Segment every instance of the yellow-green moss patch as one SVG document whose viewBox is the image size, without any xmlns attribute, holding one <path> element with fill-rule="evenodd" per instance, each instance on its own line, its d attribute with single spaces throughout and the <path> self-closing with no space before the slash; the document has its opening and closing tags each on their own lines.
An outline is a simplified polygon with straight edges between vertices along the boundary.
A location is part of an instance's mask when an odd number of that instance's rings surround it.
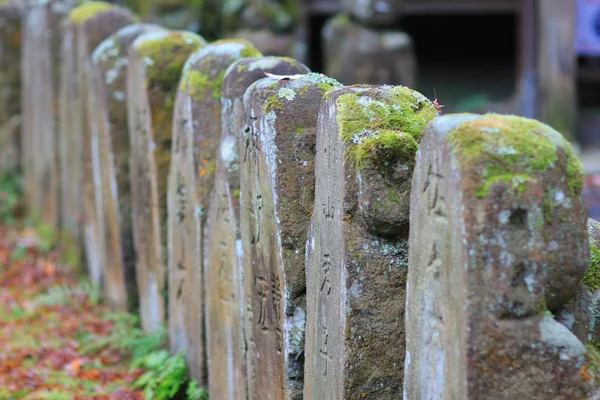
<svg viewBox="0 0 600 400">
<path fill-rule="evenodd" d="M 583 278 L 582 277 L 582 281 L 593 293 L 600 288 L 600 250 L 592 241 L 590 244 L 590 265 Z"/>
<path fill-rule="evenodd" d="M 159 85 L 165 87 L 177 86 L 179 82 L 183 68 L 189 56 L 199 48 L 205 46 L 205 41 L 199 36 L 190 32 L 164 32 L 160 31 L 141 35 L 134 43 L 134 47 L 147 64 L 146 75 L 149 81 L 149 85 Z"/>
<path fill-rule="evenodd" d="M 581 191 L 583 184 L 583 170 L 569 143 L 557 132 L 548 126 L 538 121 L 521 117 L 489 114 L 479 118 L 461 123 L 448 135 L 448 139 L 455 151 L 462 171 L 477 171 L 482 178 L 475 190 L 478 197 L 482 198 L 488 196 L 491 186 L 499 182 L 508 183 L 512 189 L 518 192 L 524 191 L 528 184 L 536 181 L 533 175 L 541 173 L 554 166 L 558 159 L 558 148 L 562 149 L 567 157 L 566 180 L 572 196 Z"/>
<path fill-rule="evenodd" d="M 389 87 L 384 91 L 379 88 L 366 88 L 356 87 L 355 91 L 342 94 L 337 99 L 337 121 L 339 128 L 340 139 L 347 145 L 347 158 L 360 168 L 366 158 L 371 158 L 386 162 L 399 157 L 406 158 L 412 157 L 416 152 L 426 124 L 437 116 L 437 111 L 431 102 L 421 94 L 406 87 Z"/>
<path fill-rule="evenodd" d="M 69 20 L 74 24 L 79 25 L 92 18 L 99 13 L 108 11 L 113 9 L 117 9 L 117 7 L 111 3 L 100 1 L 91 2 L 85 3 L 75 8 L 70 12 L 69 16 Z"/>
</svg>

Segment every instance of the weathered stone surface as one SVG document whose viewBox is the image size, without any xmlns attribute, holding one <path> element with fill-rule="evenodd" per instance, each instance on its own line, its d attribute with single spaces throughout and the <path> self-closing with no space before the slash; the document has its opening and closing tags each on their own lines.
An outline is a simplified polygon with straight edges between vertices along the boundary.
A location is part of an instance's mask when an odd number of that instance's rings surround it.
<svg viewBox="0 0 600 400">
<path fill-rule="evenodd" d="M 19 164 L 19 135 L 21 111 L 20 95 L 21 91 L 21 66 L 18 61 L 21 57 L 21 19 L 22 7 L 8 3 L 0 6 L 0 173 L 13 172 Z"/>
<path fill-rule="evenodd" d="M 407 268 L 409 197 L 415 153 L 424 127 L 437 114 L 432 103 L 419 93 L 404 87 L 355 86 L 337 89 L 330 93 L 320 109 L 316 149 L 316 183 L 315 204 L 307 246 L 307 310 L 304 395 L 306 399 L 353 399 L 358 398 L 397 399 L 402 397 L 402 376 L 404 356 L 404 299 Z"/>
<path fill-rule="evenodd" d="M 314 197 L 314 152 L 318 108 L 324 94 L 340 83 L 316 73 L 310 73 L 299 79 L 278 81 L 266 78 L 256 82 L 249 87 L 244 96 L 248 125 L 244 130 L 240 150 L 241 174 L 241 208 L 240 212 L 243 261 L 248 380 L 248 398 L 253 399 L 301 399 L 303 380 L 303 344 L 306 313 L 306 282 L 304 264 L 305 240 Z"/>
<path fill-rule="evenodd" d="M 91 53 L 100 42 L 120 28 L 132 22 L 134 17 L 128 10 L 102 2 L 89 2 L 72 9 L 65 21 L 63 29 L 60 79 L 61 83 L 59 108 L 61 121 L 58 138 L 61 197 L 61 224 L 78 240 L 84 243 L 86 265 L 92 282 L 97 284 L 101 283 L 104 260 L 103 244 L 99 236 L 94 197 L 94 186 L 91 151 L 91 138 L 89 120 L 90 105 L 88 99 L 91 63 Z"/>
<path fill-rule="evenodd" d="M 209 377 L 209 390 L 211 398 L 238 399 L 247 399 L 246 360 L 244 326 L 244 311 L 245 307 L 241 253 L 242 249 L 240 226 L 240 192 L 239 149 L 243 144 L 242 132 L 247 124 L 246 113 L 243 102 L 243 96 L 246 90 L 254 81 L 264 78 L 265 71 L 277 74 L 300 74 L 307 73 L 308 69 L 294 60 L 285 58 L 267 57 L 240 59 L 231 65 L 226 71 L 222 86 L 222 128 L 219 148 L 216 159 L 215 180 L 207 217 L 207 237 L 206 300 L 208 340 L 207 345 L 210 370 Z"/>
<path fill-rule="evenodd" d="M 341 0 L 343 10 L 357 19 L 365 23 L 375 25 L 390 25 L 397 21 L 401 14 L 403 2 L 403 0 Z"/>
<path fill-rule="evenodd" d="M 205 41 L 200 37 L 190 32 L 151 32 L 140 36 L 135 40 L 129 53 L 127 69 L 127 103 L 131 153 L 130 167 L 134 244 L 137 257 L 136 266 L 142 326 L 147 331 L 153 331 L 165 322 L 165 286 L 167 275 L 167 178 L 171 161 L 174 104 L 178 85 L 184 65 L 191 54 L 205 45 Z"/>
<path fill-rule="evenodd" d="M 229 65 L 241 57 L 261 55 L 249 42 L 236 40 L 221 40 L 213 43 L 193 54 L 186 63 L 176 98 L 176 110 L 168 194 L 169 262 L 169 329 L 172 352 L 185 350 L 192 376 L 201 382 L 205 381 L 204 365 L 207 357 L 203 339 L 212 340 L 204 331 L 205 318 L 204 291 L 211 289 L 217 280 L 208 281 L 205 289 L 205 274 L 211 274 L 206 247 L 212 233 L 206 229 L 206 218 L 214 182 L 216 154 L 221 134 L 221 87 L 224 75 Z"/>
<path fill-rule="evenodd" d="M 327 22 L 322 31 L 325 61 L 325 73 L 339 80 L 347 85 L 356 84 L 399 84 L 412 87 L 416 84 L 417 66 L 412 39 L 406 33 L 392 30 L 376 30 L 351 21 L 347 15 L 338 15 Z"/>
<path fill-rule="evenodd" d="M 77 58 L 76 63 L 76 71 L 82 102 L 80 108 L 76 108 L 81 114 L 82 130 L 78 132 L 77 125 L 72 132 L 71 141 L 73 136 L 82 135 L 81 139 L 75 139 L 75 143 L 81 140 L 82 150 L 78 155 L 81 159 L 82 171 L 82 184 L 81 189 L 83 204 L 83 218 L 82 225 L 86 263 L 92 283 L 101 284 L 106 264 L 104 239 L 100 220 L 96 206 L 96 186 L 100 182 L 94 174 L 93 165 L 98 160 L 92 156 L 92 125 L 90 117 L 95 108 L 94 97 L 89 95 L 92 88 L 92 52 L 102 41 L 118 30 L 134 21 L 134 16 L 126 9 L 99 2 L 90 2 L 76 8 L 70 13 L 69 21 L 75 25 L 75 38 Z M 79 16 L 80 12 L 87 15 Z"/>
<path fill-rule="evenodd" d="M 135 39 L 145 33 L 163 29 L 155 25 L 133 24 L 120 29 L 97 46 L 92 56 L 93 69 L 90 78 L 91 89 L 88 93 L 90 104 L 90 126 L 94 179 L 98 232 L 104 243 L 104 251 L 101 251 L 105 260 L 103 288 L 106 301 L 114 309 L 123 311 L 136 309 L 137 293 L 135 271 L 135 253 L 133 245 L 130 178 L 129 169 L 130 147 L 127 118 L 126 95 L 126 71 L 128 50 Z"/>
<path fill-rule="evenodd" d="M 59 74 L 60 22 L 69 10 L 61 1 L 50 1 L 32 5 L 23 16 L 22 61 L 22 86 L 21 107 L 22 111 L 21 148 L 21 159 L 24 175 L 25 196 L 30 213 L 38 217 L 43 221 L 53 227 L 58 226 L 58 194 L 59 182 L 57 158 L 57 105 Z"/>
<path fill-rule="evenodd" d="M 440 117 L 428 125 L 418 153 L 411 196 L 410 247 L 406 310 L 406 353 L 404 389 L 406 398 L 467 399 L 571 399 L 598 396 L 598 359 L 565 327 L 546 314 L 559 308 L 569 299 L 587 268 L 589 258 L 585 211 L 581 197 L 583 178 L 581 165 L 569 145 L 559 133 L 539 122 L 512 116 L 463 114 Z"/>
</svg>

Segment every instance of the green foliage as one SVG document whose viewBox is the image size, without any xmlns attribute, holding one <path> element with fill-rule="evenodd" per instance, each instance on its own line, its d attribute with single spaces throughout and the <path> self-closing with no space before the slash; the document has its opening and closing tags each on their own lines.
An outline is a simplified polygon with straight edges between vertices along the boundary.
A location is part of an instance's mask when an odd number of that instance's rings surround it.
<svg viewBox="0 0 600 400">
<path fill-rule="evenodd" d="M 188 371 L 183 353 L 180 353 L 175 356 L 171 356 L 167 350 L 159 350 L 151 353 L 144 357 L 140 366 L 147 370 L 133 385 L 144 389 L 145 398 L 151 400 L 160 400 L 173 398 L 184 386 L 187 382 Z"/>
<path fill-rule="evenodd" d="M 91 354 L 99 351 L 108 346 L 130 352 L 132 356 L 131 369 L 142 368 L 146 371 L 133 385 L 144 390 L 146 399 L 159 400 L 170 399 L 185 389 L 189 399 L 208 400 L 206 389 L 199 387 L 196 381 L 190 381 L 188 377 L 188 371 L 183 354 L 171 355 L 166 349 L 168 336 L 165 328 L 161 327 L 151 334 L 144 333 L 139 327 L 139 318 L 133 315 L 124 313 L 109 313 L 104 316 L 115 323 L 110 335 L 105 338 L 87 338 L 87 345 L 79 351 L 85 354 Z"/>
<path fill-rule="evenodd" d="M 186 393 L 188 400 L 208 400 L 209 398 L 208 392 L 205 388 L 201 387 L 199 387 L 197 382 L 196 381 L 192 381 L 188 386 Z"/>
<path fill-rule="evenodd" d="M 22 177 L 20 174 L 12 173 L 6 173 L 1 175 L 0 176 L 0 222 L 6 225 L 11 225 L 15 223 L 15 215 L 19 205 L 19 199 L 21 198 L 23 190 L 22 181 Z"/>
</svg>

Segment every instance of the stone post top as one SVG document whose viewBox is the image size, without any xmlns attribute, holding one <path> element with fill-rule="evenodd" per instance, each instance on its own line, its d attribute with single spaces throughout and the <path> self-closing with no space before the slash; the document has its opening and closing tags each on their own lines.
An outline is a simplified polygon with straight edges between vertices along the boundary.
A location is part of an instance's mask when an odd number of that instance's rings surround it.
<svg viewBox="0 0 600 400">
<path fill-rule="evenodd" d="M 255 82 L 248 87 L 244 95 L 244 103 L 245 107 L 249 106 L 253 93 L 260 93 L 259 96 L 268 98 L 268 103 L 265 107 L 265 111 L 273 111 L 282 107 L 281 100 L 284 99 L 292 101 L 298 93 L 294 92 L 309 86 L 316 86 L 325 92 L 332 90 L 333 88 L 341 86 L 341 83 L 334 79 L 318 73 L 310 72 L 309 73 L 286 76 L 266 77 Z"/>
<path fill-rule="evenodd" d="M 68 21 L 73 24 L 80 26 L 85 24 L 90 20 L 101 14 L 110 13 L 116 13 L 131 17 L 133 20 L 138 18 L 128 9 L 106 2 L 100 1 L 91 1 L 83 4 L 71 10 L 68 17 Z"/>
<path fill-rule="evenodd" d="M 131 24 L 125 26 L 104 40 L 97 46 L 92 54 L 92 59 L 95 64 L 106 61 L 111 58 L 119 56 L 121 54 L 126 54 L 121 47 L 121 42 L 128 42 L 145 33 L 157 31 L 166 32 L 168 30 L 158 25 L 150 24 Z"/>
<path fill-rule="evenodd" d="M 196 69 L 200 67 L 200 64 L 215 61 L 217 56 L 229 56 L 229 59 L 233 58 L 234 59 L 248 57 L 260 57 L 263 55 L 249 42 L 244 40 L 232 39 L 230 40 L 219 40 L 208 44 L 207 46 L 200 49 L 189 57 L 184 68 L 184 74 L 191 69 Z M 228 64 L 230 60 L 226 62 Z"/>
<path fill-rule="evenodd" d="M 258 80 L 265 77 L 264 71 L 277 71 L 280 73 L 308 73 L 309 69 L 303 64 L 292 58 L 271 56 L 269 57 L 262 57 L 242 58 L 233 63 L 226 71 L 223 84 L 223 97 L 232 99 L 236 97 L 243 96 L 249 85 Z"/>
<path fill-rule="evenodd" d="M 513 189 L 523 192 L 527 186 L 536 180 L 535 176 L 542 174 L 548 169 L 556 167 L 556 163 L 561 159 L 565 158 L 565 178 L 569 191 L 566 195 L 579 196 L 583 185 L 583 171 L 581 163 L 568 142 L 561 134 L 549 126 L 539 121 L 512 115 L 502 115 L 490 113 L 485 115 L 465 114 L 448 115 L 437 118 L 427 128 L 425 134 L 434 134 L 445 138 L 456 155 L 459 169 L 464 172 L 468 171 L 481 176 L 481 181 L 476 186 L 476 196 L 485 198 L 489 193 L 491 186 L 499 182 L 508 183 Z"/>
</svg>

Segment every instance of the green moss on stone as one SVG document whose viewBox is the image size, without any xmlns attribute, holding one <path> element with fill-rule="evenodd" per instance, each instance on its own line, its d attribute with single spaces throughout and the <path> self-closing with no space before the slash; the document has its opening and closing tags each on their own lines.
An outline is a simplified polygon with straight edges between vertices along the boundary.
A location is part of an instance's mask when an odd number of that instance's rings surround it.
<svg viewBox="0 0 600 400">
<path fill-rule="evenodd" d="M 590 265 L 583 278 L 582 277 L 582 281 L 593 293 L 600 288 L 600 250 L 592 241 L 590 244 Z"/>
<path fill-rule="evenodd" d="M 184 32 L 172 32 L 166 33 L 162 32 L 149 34 L 140 37 L 135 43 L 135 48 L 142 58 L 147 61 L 146 76 L 149 81 L 149 85 L 159 85 L 165 87 L 177 86 L 180 79 L 183 68 L 190 54 L 199 48 L 205 45 L 204 39 L 194 33 L 182 31 Z"/>
<path fill-rule="evenodd" d="M 432 103 L 421 94 L 406 87 L 389 88 L 386 94 L 378 99 L 370 96 L 368 91 L 346 93 L 339 96 L 336 102 L 337 106 L 337 121 L 340 131 L 340 139 L 347 145 L 347 158 L 353 162 L 359 168 L 363 166 L 363 161 L 370 157 L 385 162 L 401 157 L 405 159 L 411 158 L 416 152 L 426 124 L 438 115 Z"/>
<path fill-rule="evenodd" d="M 583 181 L 582 167 L 569 144 L 560 134 L 541 122 L 521 117 L 488 114 L 480 118 L 462 123 L 448 134 L 448 140 L 456 152 L 461 170 L 466 171 L 480 171 L 482 180 L 475 190 L 478 197 L 482 198 L 488 196 L 491 186 L 499 182 L 509 183 L 512 189 L 522 193 L 529 183 L 535 182 L 534 174 L 541 173 L 554 166 L 558 158 L 557 150 L 560 146 L 568 157 L 566 176 L 568 186 L 572 195 L 576 195 L 582 189 Z M 544 207 L 551 205 L 546 203 Z"/>
<path fill-rule="evenodd" d="M 209 75 L 203 74 L 198 71 L 187 71 L 182 82 L 182 86 L 187 88 L 189 95 L 193 98 L 197 100 L 203 97 L 209 89 L 211 92 L 214 99 L 221 99 L 221 91 L 223 80 L 226 72 L 224 69 L 216 79 L 211 79 Z"/>
<path fill-rule="evenodd" d="M 99 13 L 108 11 L 117 8 L 116 6 L 110 3 L 101 1 L 94 1 L 92 2 L 85 3 L 75 8 L 71 11 L 69 15 L 69 19 L 73 24 L 78 25 L 82 24 Z"/>
</svg>

